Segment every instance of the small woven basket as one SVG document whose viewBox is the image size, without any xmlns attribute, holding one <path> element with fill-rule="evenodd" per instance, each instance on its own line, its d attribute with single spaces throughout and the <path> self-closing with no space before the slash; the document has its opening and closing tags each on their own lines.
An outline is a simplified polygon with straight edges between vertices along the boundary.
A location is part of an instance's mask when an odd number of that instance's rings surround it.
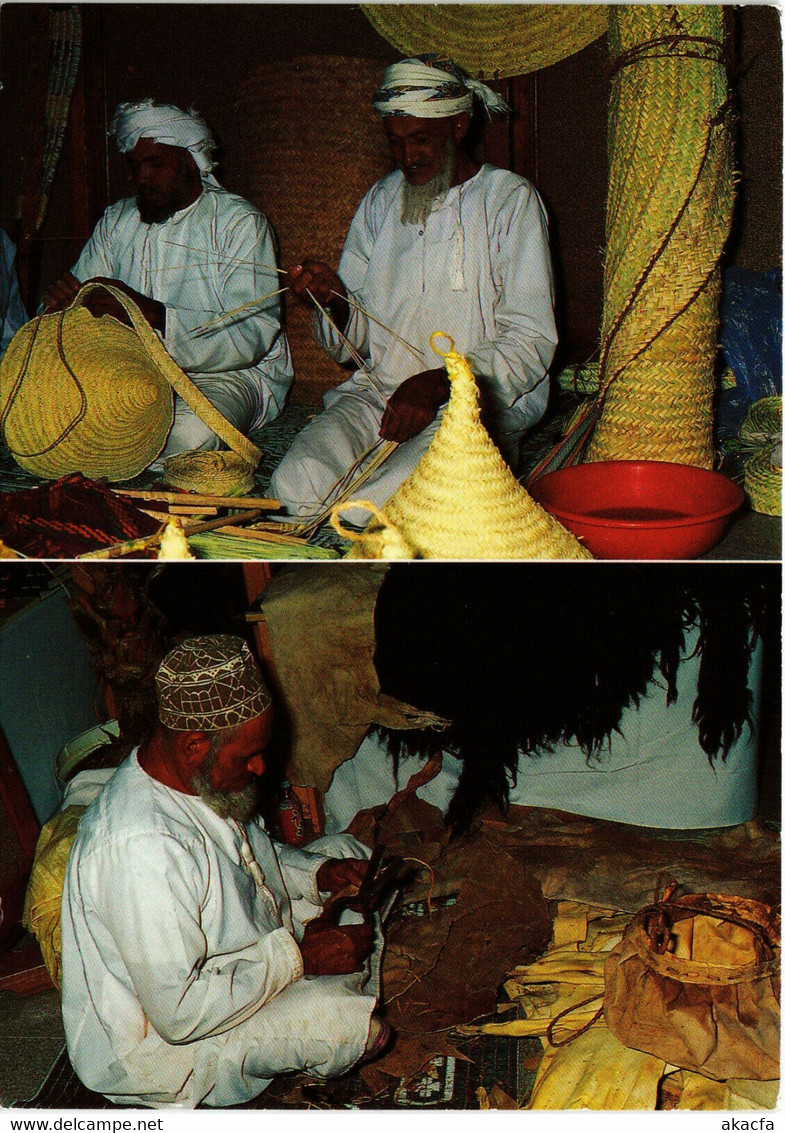
<svg viewBox="0 0 785 1133">
<path fill-rule="evenodd" d="M 759 513 L 780 517 L 782 513 L 782 396 L 770 396 L 757 401 L 749 409 L 739 433 L 740 447 L 750 452 L 744 471 L 744 486 L 753 509 Z M 775 463 L 773 457 L 775 452 L 779 454 L 779 463 Z"/>
<path fill-rule="evenodd" d="M 780 517 L 782 513 L 782 468 L 772 464 L 769 455 L 765 453 L 759 453 L 748 460 L 745 466 L 744 486 L 754 511 L 768 515 Z"/>
<path fill-rule="evenodd" d="M 162 465 L 163 474 L 167 483 L 174 487 L 198 493 L 228 496 L 240 496 L 252 492 L 255 483 L 254 468 L 236 453 L 227 451 L 197 451 L 180 453 L 168 458 Z"/>
</svg>

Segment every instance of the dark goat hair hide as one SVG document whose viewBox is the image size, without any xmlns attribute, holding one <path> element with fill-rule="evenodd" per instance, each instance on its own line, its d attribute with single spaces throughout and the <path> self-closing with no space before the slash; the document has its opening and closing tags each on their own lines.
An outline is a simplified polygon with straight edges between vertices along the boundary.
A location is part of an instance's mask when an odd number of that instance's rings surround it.
<svg viewBox="0 0 785 1133">
<path fill-rule="evenodd" d="M 751 696 L 747 681 L 751 651 L 760 635 L 779 633 L 779 577 L 767 564 L 682 564 L 528 564 L 524 565 L 396 564 L 388 572 L 376 603 L 376 667 L 383 692 L 452 720 L 447 731 L 384 732 L 392 757 L 452 750 L 464 763 L 446 820 L 456 834 L 468 829 L 480 807 L 490 802 L 505 808 L 520 755 L 539 756 L 559 741 L 578 742 L 588 759 L 618 731 L 623 710 L 638 703 L 653 680 L 665 684 L 669 704 L 677 698 L 676 677 L 687 631 L 697 627 L 700 673 L 693 713 L 702 747 L 710 761 L 725 757 L 749 716 Z"/>
</svg>

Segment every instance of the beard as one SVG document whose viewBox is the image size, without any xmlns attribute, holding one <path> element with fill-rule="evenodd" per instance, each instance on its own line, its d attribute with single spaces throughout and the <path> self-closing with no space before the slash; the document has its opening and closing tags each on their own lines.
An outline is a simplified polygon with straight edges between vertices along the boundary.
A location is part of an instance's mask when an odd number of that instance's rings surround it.
<svg viewBox="0 0 785 1133">
<path fill-rule="evenodd" d="M 201 768 L 193 775 L 192 786 L 200 797 L 219 817 L 243 824 L 251 820 L 257 812 L 258 794 L 256 781 L 241 790 L 232 792 L 219 790 L 212 786 L 211 777 L 217 758 L 217 746 L 210 752 Z"/>
<path fill-rule="evenodd" d="M 445 158 L 442 171 L 424 185 L 411 185 L 408 181 L 404 181 L 403 194 L 403 205 L 401 219 L 403 224 L 424 224 L 430 215 L 434 204 L 445 196 L 452 184 L 456 158 L 456 148 L 452 137 L 446 138 L 444 154 Z"/>
<path fill-rule="evenodd" d="M 136 204 L 142 221 L 146 224 L 161 223 L 171 218 L 182 206 L 170 201 L 152 202 L 144 199 L 137 195 Z"/>
</svg>

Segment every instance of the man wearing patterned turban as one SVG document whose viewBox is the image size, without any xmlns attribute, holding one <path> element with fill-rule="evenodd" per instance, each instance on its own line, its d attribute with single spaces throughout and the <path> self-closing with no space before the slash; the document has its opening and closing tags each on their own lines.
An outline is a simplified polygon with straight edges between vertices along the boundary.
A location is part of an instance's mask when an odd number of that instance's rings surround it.
<svg viewBox="0 0 785 1133">
<path fill-rule="evenodd" d="M 274 235 L 265 217 L 248 201 L 223 189 L 213 174 L 215 141 L 199 114 L 148 100 L 118 106 L 110 129 L 126 159 L 136 195 L 109 206 L 73 269 L 45 292 L 43 309 L 52 312 L 70 304 L 82 283 L 94 278 L 118 286 L 135 301 L 177 363 L 223 415 L 245 436 L 281 413 L 293 376 L 289 347 L 282 328 L 279 298 L 274 296 L 255 306 L 247 306 L 278 290 Z M 180 451 L 223 447 L 215 433 L 178 397 L 175 404 L 175 421 L 159 462 Z M 110 314 L 125 321 L 125 312 L 108 293 L 99 291 L 87 296 L 86 305 L 95 315 Z"/>
<path fill-rule="evenodd" d="M 132 752 L 82 818 L 70 856 L 64 885 L 62 914 L 63 1012 L 69 1055 L 79 1077 L 90 1088 L 119 1103 L 161 1107 L 230 1106 L 257 1097 L 277 1074 L 301 1069 L 320 1077 L 334 1077 L 382 1052 L 390 1031 L 375 1013 L 381 943 L 379 924 L 359 923 L 359 914 L 324 911 L 332 892 L 358 886 L 367 871 L 368 849 L 346 834 L 323 838 L 303 849 L 272 842 L 256 812 L 256 779 L 264 776 L 272 726 L 271 697 L 245 642 L 225 634 L 186 639 L 163 659 L 156 678 L 160 725 L 148 740 Z"/>
<path fill-rule="evenodd" d="M 546 215 L 538 193 L 528 181 L 509 171 L 476 162 L 466 144 L 473 109 L 506 113 L 506 103 L 485 85 L 465 75 L 451 61 L 428 56 L 388 66 L 375 100 L 398 169 L 375 184 L 362 201 L 351 225 L 337 272 L 314 256 L 289 269 L 289 281 L 294 294 L 315 304 L 315 334 L 329 354 L 341 363 L 364 361 L 350 379 L 324 396 L 325 410 L 299 435 L 273 477 L 271 490 L 291 513 L 307 518 L 329 504 L 347 473 L 380 438 L 400 444 L 362 487 L 361 496 L 381 507 L 419 462 L 436 430 L 449 390 L 448 378 L 429 342 L 434 330 L 450 334 L 459 352 L 469 355 L 482 395 L 486 426 L 515 471 L 520 438 L 544 413 L 548 396 L 548 371 L 557 341 L 553 312 L 553 288 Z"/>
</svg>

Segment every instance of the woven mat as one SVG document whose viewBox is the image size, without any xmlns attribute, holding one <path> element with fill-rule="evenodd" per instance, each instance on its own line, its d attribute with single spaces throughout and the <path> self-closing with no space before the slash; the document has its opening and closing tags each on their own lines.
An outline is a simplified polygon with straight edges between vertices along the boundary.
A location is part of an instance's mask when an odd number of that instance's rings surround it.
<svg viewBox="0 0 785 1133">
<path fill-rule="evenodd" d="M 267 495 L 272 474 L 293 442 L 295 437 L 314 415 L 317 410 L 312 406 L 289 405 L 280 417 L 263 427 L 251 436 L 251 440 L 262 450 L 262 457 L 255 476 L 255 493 L 262 497 Z M 17 491 L 37 487 L 48 482 L 26 471 L 16 464 L 8 449 L 0 441 L 0 493 Z M 347 545 L 327 523 L 310 539 L 313 544 L 342 552 Z M 147 470 L 133 479 L 114 486 L 137 490 L 153 489 L 160 486 L 160 475 Z"/>
<path fill-rule="evenodd" d="M 315 413 L 315 408 L 289 404 L 280 417 L 258 430 L 251 438 L 262 450 L 262 457 L 256 472 L 256 486 L 260 494 L 268 489 L 272 473 L 290 447 L 295 437 Z M 4 444 L 0 441 L 0 493 L 36 487 L 46 482 L 21 468 L 15 461 Z M 120 486 L 137 489 L 151 488 L 159 479 L 158 474 L 147 470 L 132 480 L 124 482 Z"/>
<path fill-rule="evenodd" d="M 242 1110 L 283 1109 L 287 1110 L 360 1108 L 381 1109 L 478 1110 L 477 1092 L 482 1086 L 489 1094 L 500 1091 L 518 1107 L 524 1107 L 528 1102 L 543 1049 L 539 1039 L 520 1039 L 483 1035 L 470 1038 L 457 1038 L 455 1044 L 466 1056 L 462 1059 L 441 1057 L 433 1059 L 424 1070 L 406 1082 L 393 1082 L 384 1093 L 371 1095 L 359 1072 L 331 1082 L 320 1082 L 306 1075 L 283 1076 L 253 1101 L 227 1108 Z M 16 1103 L 13 1108 L 63 1110 L 101 1110 L 139 1108 L 119 1106 L 85 1087 L 76 1076 L 64 1047 L 40 1089 L 32 1098 Z"/>
<path fill-rule="evenodd" d="M 253 434 L 250 439 L 261 449 L 262 455 L 255 477 L 255 492 L 260 496 L 268 495 L 271 475 L 291 446 L 296 436 L 318 412 L 318 407 L 289 404 L 279 418 L 269 423 Z M 554 446 L 579 400 L 575 395 L 555 390 L 552 399 L 554 406 L 539 427 L 524 438 L 521 448 L 521 476 L 522 480 Z M 19 467 L 4 444 L 0 440 L 0 494 L 37 487 L 47 482 Z M 350 545 L 334 531 L 329 522 L 325 522 L 310 539 L 311 544 L 344 553 Z M 160 475 L 146 470 L 136 478 L 115 486 L 138 490 L 160 487 Z"/>
</svg>

